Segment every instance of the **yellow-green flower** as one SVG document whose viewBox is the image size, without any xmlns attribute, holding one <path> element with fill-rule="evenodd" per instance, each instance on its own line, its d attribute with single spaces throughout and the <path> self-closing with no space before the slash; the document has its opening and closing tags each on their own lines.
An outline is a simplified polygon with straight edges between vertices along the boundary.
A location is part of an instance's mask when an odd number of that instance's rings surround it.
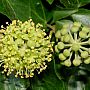
<svg viewBox="0 0 90 90">
<path fill-rule="evenodd" d="M 45 30 L 43 28 L 41 24 L 39 24 L 35 25 L 31 18 L 30 20 L 26 21 L 23 23 L 20 21 L 13 20 L 12 23 L 5 28 L 1 29 L 0 32 L 1 33 L 0 36 L 0 58 L 1 58 L 0 62 L 0 66 L 4 67 L 3 73 L 6 72 L 8 76 L 9 75 L 12 73 L 14 73 L 16 78 L 17 77 L 20 76 L 22 78 L 26 78 L 35 76 L 34 75 L 34 71 L 37 71 L 39 75 L 39 73 L 46 69 L 47 65 L 46 66 L 46 62 L 50 62 L 51 61 L 52 53 L 52 42 L 50 42 L 50 37 L 48 36 L 46 36 Z"/>
<path fill-rule="evenodd" d="M 89 64 L 90 62 L 90 28 L 81 24 L 80 22 L 74 22 L 71 24 L 67 24 L 63 25 L 62 29 L 57 31 L 56 32 L 55 36 L 56 38 L 56 42 L 57 44 L 55 46 L 55 52 L 58 53 L 58 56 L 63 65 L 70 67 L 71 65 L 78 66 L 82 63 Z"/>
</svg>

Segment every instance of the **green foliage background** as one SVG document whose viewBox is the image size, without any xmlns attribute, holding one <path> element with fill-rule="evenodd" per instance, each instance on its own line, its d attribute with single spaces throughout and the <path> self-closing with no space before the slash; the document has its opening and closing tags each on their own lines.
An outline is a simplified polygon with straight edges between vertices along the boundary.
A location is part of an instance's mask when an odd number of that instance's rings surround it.
<svg viewBox="0 0 90 90">
<path fill-rule="evenodd" d="M 82 22 L 85 25 L 90 26 L 90 11 L 88 7 L 86 10 L 85 5 L 90 5 L 90 0 L 0 0 L 0 13 L 8 17 L 11 21 L 15 19 L 18 19 L 24 21 L 30 19 L 28 18 L 32 18 L 35 23 L 39 23 L 43 24 L 46 29 L 46 30 L 50 30 L 50 27 L 58 29 L 60 28 L 60 23 L 61 25 L 62 20 L 73 20 Z M 0 73 L 0 89 L 3 90 L 89 90 L 90 88 L 90 65 L 84 65 L 77 67 L 72 67 L 68 68 L 64 66 L 62 66 L 56 62 L 57 58 L 53 57 L 53 58 L 52 62 L 48 64 L 48 68 L 39 75 L 35 75 L 33 78 L 25 79 L 16 78 L 12 75 L 8 77 L 5 77 L 7 76 L 1 74 L 1 70 Z"/>
</svg>

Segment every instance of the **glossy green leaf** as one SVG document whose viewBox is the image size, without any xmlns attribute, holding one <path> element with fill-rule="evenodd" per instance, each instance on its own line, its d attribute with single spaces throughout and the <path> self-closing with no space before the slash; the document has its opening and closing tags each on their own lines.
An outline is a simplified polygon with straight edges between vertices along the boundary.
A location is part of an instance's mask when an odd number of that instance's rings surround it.
<svg viewBox="0 0 90 90">
<path fill-rule="evenodd" d="M 90 78 L 89 76 L 88 81 L 85 85 L 85 90 L 90 90 Z"/>
<path fill-rule="evenodd" d="M 58 78 L 55 73 L 54 71 L 54 67 L 53 69 L 52 65 L 48 68 L 47 69 L 47 70 L 42 73 L 41 72 L 41 76 L 40 74 L 37 78 L 37 76 L 32 79 L 32 90 L 67 90 L 67 84 L 63 82 L 63 80 L 58 79 Z M 51 68 L 50 69 L 50 67 L 51 67 Z"/>
<path fill-rule="evenodd" d="M 0 74 L 0 88 L 2 88 L 2 90 L 4 90 L 5 86 L 4 88 L 4 84 L 5 76 L 1 74 L 1 71 Z"/>
<path fill-rule="evenodd" d="M 46 1 L 50 4 L 52 4 L 54 0 L 48 0 Z"/>
<path fill-rule="evenodd" d="M 90 3 L 90 0 L 60 0 L 60 1 L 65 7 L 66 8 L 78 8 L 85 5 Z"/>
<path fill-rule="evenodd" d="M 67 24 L 72 25 L 73 22 L 69 20 L 59 20 L 61 21 L 56 21 L 56 22 L 55 26 L 56 30 L 61 30 L 61 29 L 63 25 L 69 23 Z"/>
<path fill-rule="evenodd" d="M 49 13 L 47 9 L 46 10 L 44 6 L 43 5 L 43 4 L 41 0 L 1 0 L 0 3 L 0 11 L 1 13 L 6 15 L 6 16 L 12 20 L 14 19 L 18 19 L 24 21 L 30 19 L 28 18 L 33 18 L 33 19 L 36 23 L 39 22 L 45 24 L 46 24 L 48 20 L 47 21 L 47 17 L 50 21 L 50 18 L 48 18 Z"/>
<path fill-rule="evenodd" d="M 72 14 L 72 18 L 76 21 L 80 21 L 81 22 L 85 25 L 90 26 L 90 10 L 82 9 L 77 12 L 78 13 Z"/>
<path fill-rule="evenodd" d="M 79 1 L 77 0 L 60 0 L 61 3 L 67 8 L 78 8 L 79 6 Z"/>
<path fill-rule="evenodd" d="M 61 10 L 59 11 L 54 11 L 53 16 L 53 21 L 56 21 L 67 17 L 76 12 L 78 11 L 76 10 Z"/>
<path fill-rule="evenodd" d="M 83 6 L 90 3 L 90 0 L 79 0 L 80 6 Z"/>
<path fill-rule="evenodd" d="M 71 76 L 68 83 L 68 90 L 87 90 L 85 88 L 85 84 L 81 81 L 77 80 L 75 76 Z"/>
<path fill-rule="evenodd" d="M 0 88 L 3 88 L 0 90 L 26 90 L 30 83 L 29 84 L 29 80 L 26 79 L 14 78 L 13 75 L 8 78 L 5 78 L 5 76 L 0 74 Z"/>
</svg>

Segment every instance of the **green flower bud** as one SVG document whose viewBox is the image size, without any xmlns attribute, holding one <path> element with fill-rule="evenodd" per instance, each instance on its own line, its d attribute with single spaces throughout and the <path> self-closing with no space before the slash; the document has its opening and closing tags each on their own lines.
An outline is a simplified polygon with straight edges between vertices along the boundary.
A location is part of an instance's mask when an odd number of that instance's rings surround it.
<svg viewBox="0 0 90 90">
<path fill-rule="evenodd" d="M 62 36 L 61 39 L 62 42 L 64 42 L 64 36 Z"/>
<path fill-rule="evenodd" d="M 74 33 L 78 31 L 79 29 L 79 27 L 75 26 L 74 25 L 71 29 L 71 32 Z"/>
<path fill-rule="evenodd" d="M 75 66 L 79 66 L 81 64 L 81 60 L 79 59 L 74 59 L 73 62 L 74 67 Z"/>
<path fill-rule="evenodd" d="M 73 43 L 72 48 L 73 51 L 78 51 L 80 49 L 80 45 L 76 43 Z"/>
<path fill-rule="evenodd" d="M 63 28 L 68 28 L 69 26 L 68 22 L 67 24 L 66 22 L 63 26 Z"/>
<path fill-rule="evenodd" d="M 88 56 L 88 52 L 87 51 L 83 51 L 82 53 L 81 51 L 81 57 L 83 58 L 87 58 Z"/>
<path fill-rule="evenodd" d="M 61 53 L 59 55 L 59 59 L 63 61 L 64 60 L 67 58 Z"/>
<path fill-rule="evenodd" d="M 70 67 L 71 65 L 71 61 L 69 60 L 65 60 L 64 63 L 65 66 Z"/>
<path fill-rule="evenodd" d="M 86 32 L 82 31 L 80 31 L 79 34 L 80 38 L 86 38 L 87 34 Z"/>
<path fill-rule="evenodd" d="M 82 26 L 80 22 L 74 22 L 73 25 L 69 23 L 67 24 L 65 23 L 62 28 L 60 32 L 61 34 L 60 39 L 58 39 L 56 38 L 57 45 L 55 45 L 55 51 L 59 53 L 58 57 L 59 57 L 60 60 L 62 60 L 62 64 L 68 67 L 71 66 L 72 62 L 74 66 L 79 66 L 83 61 L 85 64 L 89 64 L 90 62 L 90 56 L 89 58 L 90 54 L 90 47 L 89 49 L 90 41 L 90 28 L 86 26 L 83 26 L 83 23 Z M 72 60 L 73 58 L 71 57 L 74 57 L 75 55 L 75 58 L 76 59 Z M 60 49 L 60 53 L 59 51 Z"/>
<path fill-rule="evenodd" d="M 60 29 L 62 30 L 60 31 L 62 35 L 68 34 L 66 33 L 68 32 L 67 28 L 62 28 L 64 29 Z"/>
<path fill-rule="evenodd" d="M 89 28 L 84 26 L 82 29 L 82 31 L 85 31 L 83 32 L 88 33 L 90 30 Z"/>
<path fill-rule="evenodd" d="M 55 52 L 59 53 L 59 51 L 57 45 L 55 45 Z"/>
<path fill-rule="evenodd" d="M 64 43 L 62 42 L 58 42 L 57 46 L 59 50 L 60 49 L 64 49 Z"/>
<path fill-rule="evenodd" d="M 70 35 L 68 34 L 66 34 L 63 39 L 64 42 L 69 42 L 70 40 Z"/>
<path fill-rule="evenodd" d="M 85 64 L 89 64 L 90 62 L 90 57 L 89 57 L 85 59 L 84 62 Z"/>
<path fill-rule="evenodd" d="M 57 38 L 60 38 L 61 36 L 60 30 L 58 30 L 55 34 L 56 39 Z"/>
<path fill-rule="evenodd" d="M 81 23 L 79 22 L 74 22 L 73 25 L 79 27 L 81 26 Z"/>
<path fill-rule="evenodd" d="M 66 48 L 63 52 L 63 53 L 66 57 L 70 56 L 70 51 L 67 49 Z"/>
</svg>

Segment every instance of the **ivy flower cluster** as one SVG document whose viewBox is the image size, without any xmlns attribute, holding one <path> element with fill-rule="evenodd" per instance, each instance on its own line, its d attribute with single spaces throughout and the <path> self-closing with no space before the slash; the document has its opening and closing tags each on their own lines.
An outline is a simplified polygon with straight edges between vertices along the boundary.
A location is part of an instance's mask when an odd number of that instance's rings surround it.
<svg viewBox="0 0 90 90">
<path fill-rule="evenodd" d="M 43 28 L 41 24 L 39 24 L 35 25 L 31 18 L 30 20 L 26 21 L 23 24 L 21 21 L 17 20 L 13 20 L 12 23 L 5 28 L 2 27 L 1 31 L 0 29 L 0 59 L 1 57 L 0 63 L 0 67 L 1 65 L 4 69 L 2 73 L 7 73 L 7 75 L 11 75 L 9 74 L 14 73 L 16 78 L 17 77 L 20 76 L 20 77 L 23 78 L 33 77 L 35 73 L 33 72 L 35 71 L 39 73 L 46 69 L 47 65 L 46 63 L 51 61 L 52 53 L 52 42 L 50 42 L 50 40 L 51 36 L 47 36 L 44 29 Z"/>
<path fill-rule="evenodd" d="M 63 25 L 63 26 L 60 31 L 59 29 L 55 34 L 56 39 L 57 43 L 55 46 L 55 52 L 57 53 L 61 63 L 66 66 L 69 67 L 72 65 L 77 66 L 78 66 L 82 63 L 89 64 L 90 62 L 90 28 L 86 26 L 84 26 L 79 22 L 75 22 L 71 24 L 67 24 Z"/>
</svg>

